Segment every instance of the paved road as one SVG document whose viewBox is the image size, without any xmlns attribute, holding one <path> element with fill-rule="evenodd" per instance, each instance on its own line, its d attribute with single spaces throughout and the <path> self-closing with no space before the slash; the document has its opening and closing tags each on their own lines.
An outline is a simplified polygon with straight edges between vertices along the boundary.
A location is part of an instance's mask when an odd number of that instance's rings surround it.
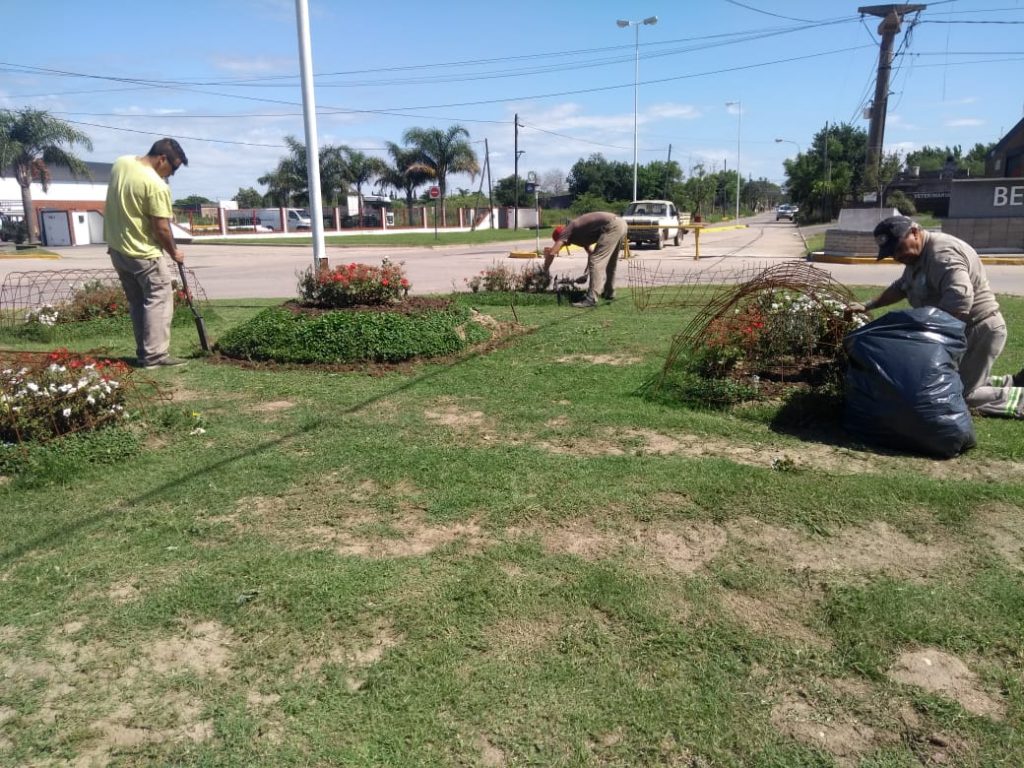
<svg viewBox="0 0 1024 768">
<path fill-rule="evenodd" d="M 625 288 L 639 273 L 682 276 L 696 271 L 726 273 L 803 257 L 805 247 L 797 227 L 789 222 L 776 222 L 770 213 L 741 220 L 747 228 L 702 233 L 700 241 L 701 260 L 694 261 L 694 234 L 688 234 L 680 247 L 669 246 L 662 250 L 635 249 L 633 263 L 620 266 L 618 285 Z M 185 247 L 187 262 L 209 298 L 266 298 L 295 296 L 298 273 L 312 263 L 312 246 L 211 245 L 198 243 Z M 528 265 L 539 261 L 507 259 L 511 250 L 534 250 L 534 237 L 512 243 L 427 247 L 327 247 L 327 257 L 333 264 L 354 261 L 377 263 L 384 256 L 403 263 L 416 294 L 465 290 L 465 280 L 495 262 Z M 111 266 L 103 245 L 51 249 L 62 255 L 60 260 L 26 259 L 0 259 L 0 282 L 8 273 L 35 270 L 99 269 Z M 901 268 L 889 260 L 876 265 L 817 265 L 847 285 L 886 285 L 898 275 Z M 995 291 L 1024 296 L 1024 266 L 986 266 Z M 558 257 L 553 268 L 556 273 L 581 274 L 587 261 L 581 251 Z"/>
</svg>

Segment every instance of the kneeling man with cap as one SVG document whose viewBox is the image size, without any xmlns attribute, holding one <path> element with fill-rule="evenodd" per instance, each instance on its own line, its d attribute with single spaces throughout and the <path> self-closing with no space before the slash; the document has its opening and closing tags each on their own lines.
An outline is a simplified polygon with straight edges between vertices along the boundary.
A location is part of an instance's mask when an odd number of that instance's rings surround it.
<svg viewBox="0 0 1024 768">
<path fill-rule="evenodd" d="M 914 307 L 930 306 L 941 309 L 966 323 L 967 348 L 959 368 L 966 401 L 970 408 L 983 415 L 1024 418 L 1024 390 L 1017 376 L 990 376 L 993 364 L 1005 345 L 1007 333 L 1006 324 L 977 253 L 968 243 L 950 235 L 927 231 L 906 216 L 892 216 L 881 221 L 874 230 L 879 260 L 890 257 L 904 266 L 903 274 L 877 297 L 863 305 L 854 304 L 849 307 L 855 311 L 867 311 L 893 304 L 905 298 Z"/>
</svg>

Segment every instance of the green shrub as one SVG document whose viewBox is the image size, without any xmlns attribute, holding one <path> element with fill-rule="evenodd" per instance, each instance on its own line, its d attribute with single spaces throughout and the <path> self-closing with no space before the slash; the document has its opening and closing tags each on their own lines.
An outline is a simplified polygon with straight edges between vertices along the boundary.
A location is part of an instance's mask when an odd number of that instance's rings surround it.
<svg viewBox="0 0 1024 768">
<path fill-rule="evenodd" d="M 917 214 L 916 206 L 913 200 L 901 190 L 894 190 L 888 196 L 885 202 L 886 206 L 896 208 L 903 216 L 913 216 Z"/>
<path fill-rule="evenodd" d="M 226 332 L 217 343 L 217 350 L 228 357 L 247 360 L 307 364 L 311 363 L 398 362 L 418 357 L 431 357 L 453 353 L 490 338 L 490 332 L 480 324 L 470 321 L 470 308 L 451 303 L 442 307 L 400 312 L 392 311 L 350 310 L 315 313 L 298 311 L 294 308 L 278 307 L 265 310 L 247 322 Z"/>
</svg>

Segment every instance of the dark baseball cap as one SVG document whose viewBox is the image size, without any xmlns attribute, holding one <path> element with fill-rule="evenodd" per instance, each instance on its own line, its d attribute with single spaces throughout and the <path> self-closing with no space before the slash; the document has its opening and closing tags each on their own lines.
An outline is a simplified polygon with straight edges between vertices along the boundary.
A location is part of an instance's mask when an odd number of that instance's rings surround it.
<svg viewBox="0 0 1024 768">
<path fill-rule="evenodd" d="M 905 216 L 898 215 L 889 217 L 883 220 L 875 227 L 873 234 L 878 247 L 878 260 L 893 256 L 897 250 L 901 241 L 911 230 L 913 223 L 911 219 Z"/>
</svg>

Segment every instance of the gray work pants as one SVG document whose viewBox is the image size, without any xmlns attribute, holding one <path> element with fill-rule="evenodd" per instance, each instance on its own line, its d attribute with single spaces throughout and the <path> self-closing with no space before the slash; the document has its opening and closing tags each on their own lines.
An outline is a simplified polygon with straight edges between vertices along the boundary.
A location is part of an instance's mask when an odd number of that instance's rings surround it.
<svg viewBox="0 0 1024 768">
<path fill-rule="evenodd" d="M 589 282 L 588 299 L 596 303 L 599 298 L 610 299 L 614 297 L 614 281 L 619 252 L 627 230 L 627 224 L 622 218 L 616 217 L 604 229 L 598 239 L 589 258 Z"/>
<path fill-rule="evenodd" d="M 980 415 L 1016 418 L 1024 418 L 1024 390 L 1011 384 L 1009 376 L 992 377 L 991 372 L 994 362 L 1005 346 L 1007 334 L 1006 323 L 1001 313 L 997 313 L 968 327 L 966 332 L 967 350 L 960 364 L 959 371 L 963 384 L 965 400 L 970 408 Z"/>
<path fill-rule="evenodd" d="M 173 308 L 172 279 L 163 257 L 144 259 L 129 257 L 111 248 L 108 252 L 126 295 L 135 338 L 137 363 L 141 366 L 151 365 L 168 356 Z"/>
</svg>

